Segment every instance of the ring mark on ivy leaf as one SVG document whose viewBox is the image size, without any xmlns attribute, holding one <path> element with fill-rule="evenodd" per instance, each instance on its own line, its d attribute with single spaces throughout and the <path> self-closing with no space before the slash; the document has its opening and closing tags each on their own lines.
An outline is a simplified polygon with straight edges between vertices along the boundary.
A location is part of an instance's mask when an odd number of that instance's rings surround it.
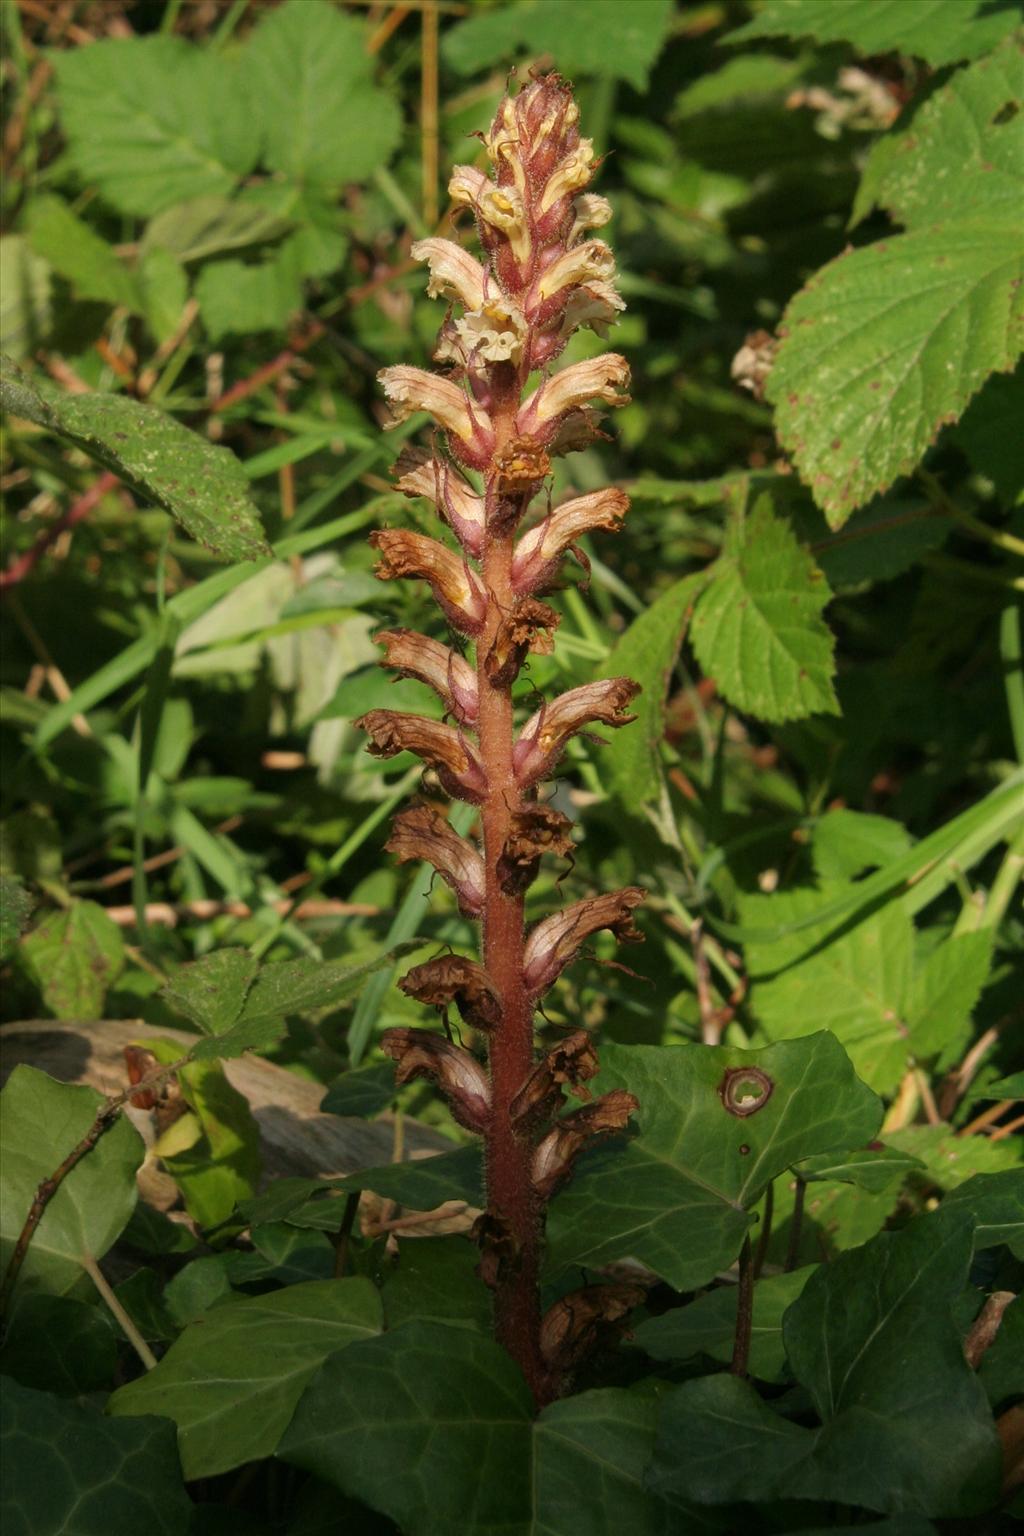
<svg viewBox="0 0 1024 1536">
<path fill-rule="evenodd" d="M 738 1118 L 746 1118 L 762 1109 L 771 1097 L 775 1086 L 771 1077 L 759 1067 L 727 1069 L 718 1090 L 726 1111 Z"/>
</svg>

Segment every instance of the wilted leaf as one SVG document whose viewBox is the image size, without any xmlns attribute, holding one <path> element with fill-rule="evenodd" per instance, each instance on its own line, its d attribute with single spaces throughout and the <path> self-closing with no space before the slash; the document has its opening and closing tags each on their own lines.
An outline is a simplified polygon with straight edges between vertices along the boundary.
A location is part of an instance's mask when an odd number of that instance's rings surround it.
<svg viewBox="0 0 1024 1536">
<path fill-rule="evenodd" d="M 304 1282 L 267 1295 L 231 1302 L 214 1309 L 184 1331 L 154 1370 L 113 1394 L 109 1412 L 119 1416 L 157 1412 L 177 1423 L 179 1451 L 186 1479 L 212 1476 L 273 1453 L 306 1384 L 323 1361 L 356 1340 L 379 1332 L 382 1311 L 376 1290 L 367 1279 L 353 1279 Z"/>
</svg>

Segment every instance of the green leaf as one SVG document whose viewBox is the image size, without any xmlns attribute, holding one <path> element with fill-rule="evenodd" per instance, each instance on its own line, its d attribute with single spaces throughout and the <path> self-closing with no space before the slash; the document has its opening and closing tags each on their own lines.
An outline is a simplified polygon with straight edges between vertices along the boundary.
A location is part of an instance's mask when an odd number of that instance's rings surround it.
<svg viewBox="0 0 1024 1536">
<path fill-rule="evenodd" d="M 962 1211 L 975 1222 L 974 1242 L 976 1251 L 1005 1243 L 1017 1259 L 1024 1259 L 1024 1168 L 1014 1168 L 998 1172 L 977 1174 L 961 1184 L 944 1198 L 941 1209 L 945 1211 Z"/>
<path fill-rule="evenodd" d="M 751 516 L 735 518 L 731 525 L 722 555 L 712 568 L 711 578 L 698 599 L 691 626 L 692 645 L 705 673 L 714 678 L 725 697 L 736 707 L 767 721 L 798 719 L 817 712 L 839 713 L 831 678 L 834 674 L 833 637 L 820 615 L 832 596 L 827 583 L 808 551 L 800 546 L 786 521 L 775 516 L 768 496 L 760 497 Z"/>
<path fill-rule="evenodd" d="M 750 53 L 733 58 L 717 70 L 702 74 L 680 92 L 675 101 L 675 115 L 684 119 L 711 110 L 737 106 L 745 108 L 758 98 L 773 97 L 789 90 L 802 74 L 803 66 L 800 60 L 760 53 Z"/>
<path fill-rule="evenodd" d="M 1016 429 L 1024 414 L 1024 368 L 1019 367 L 1011 376 L 993 375 L 953 431 L 954 440 L 962 447 L 975 470 L 992 482 L 1001 501 L 1008 506 L 1018 503 L 1024 490 L 1024 435 Z"/>
<path fill-rule="evenodd" d="M 977 1087 L 972 1087 L 965 1096 L 968 1101 L 980 1099 L 1002 1100 L 1000 1099 L 1017 1100 L 1024 1099 L 1024 1070 Z"/>
<path fill-rule="evenodd" d="M 851 1184 L 873 1193 L 880 1193 L 903 1181 L 908 1174 L 925 1167 L 921 1160 L 896 1148 L 875 1144 L 869 1148 L 837 1156 L 826 1154 L 802 1160 L 794 1165 L 793 1170 L 804 1182 L 838 1182 Z"/>
<path fill-rule="evenodd" d="M 762 1402 L 749 1384 L 729 1375 L 688 1382 L 665 1397 L 651 1480 L 654 1487 L 710 1503 L 783 1498 L 827 1499 L 889 1513 L 908 1512 L 956 1517 L 984 1513 L 997 1496 L 1001 1473 L 999 1442 L 981 1386 L 966 1361 L 950 1309 L 966 1283 L 973 1245 L 970 1221 L 933 1216 L 918 1219 L 902 1232 L 884 1234 L 820 1267 L 786 1315 L 782 1330 L 792 1370 L 809 1394 L 823 1427 L 814 1430 L 787 1421 Z"/>
<path fill-rule="evenodd" d="M 772 945 L 749 944 L 747 948 L 747 967 L 752 980 L 751 1007 L 768 1038 L 786 1040 L 804 1032 L 810 1020 L 833 1031 L 866 1082 L 880 1094 L 894 1089 L 907 1066 L 909 1049 L 907 1016 L 914 967 L 913 924 L 901 905 L 893 901 L 793 965 L 788 961 L 804 947 L 798 936 Z M 829 897 L 817 891 L 798 890 L 769 897 L 747 896 L 740 902 L 744 921 L 760 925 L 770 911 L 774 917 L 799 918 Z"/>
<path fill-rule="evenodd" d="M 264 16 L 250 37 L 244 51 L 245 78 L 254 121 L 262 127 L 264 164 L 298 181 L 335 187 L 366 177 L 389 160 L 401 136 L 401 117 L 394 97 L 373 85 L 373 57 L 366 52 L 367 30 L 364 24 L 332 7 L 291 0 Z"/>
<path fill-rule="evenodd" d="M 664 736 L 666 695 L 695 600 L 705 580 L 702 572 L 677 581 L 632 623 L 599 670 L 598 677 L 628 676 L 640 682 L 643 690 L 632 707 L 638 719 L 626 730 L 615 732 L 605 749 L 602 759 L 612 787 L 625 805 L 635 812 L 656 799 L 661 781 L 661 746 Z"/>
<path fill-rule="evenodd" d="M 911 994 L 908 1021 L 911 1047 L 919 1058 L 932 1057 L 966 1041 L 970 1017 L 991 971 L 993 934 L 990 929 L 951 936 L 940 941 L 924 964 L 918 967 Z"/>
<path fill-rule="evenodd" d="M 109 1311 L 70 1297 L 30 1293 L 21 1295 L 7 1324 L 0 1355 L 0 1372 L 38 1390 L 70 1396 L 109 1389 L 117 1367 L 118 1337 Z"/>
<path fill-rule="evenodd" d="M 98 301 L 115 307 L 121 306 L 136 314 L 142 310 L 141 286 L 110 245 L 83 220 L 79 218 L 63 200 L 50 194 L 33 198 L 29 206 L 26 225 L 32 248 L 56 271 L 71 282 L 78 298 Z"/>
<path fill-rule="evenodd" d="M 865 217 L 876 206 L 885 208 L 896 221 L 910 228 L 981 213 L 1005 217 L 1009 224 L 1017 220 L 1024 195 L 1024 118 L 1019 109 L 1024 90 L 1024 54 L 1015 39 L 976 64 L 957 72 L 914 113 L 912 127 L 904 133 L 893 132 L 879 140 L 868 158 L 854 207 L 853 222 Z"/>
<path fill-rule="evenodd" d="M 409 1162 L 390 1164 L 377 1168 L 366 1169 L 337 1182 L 335 1187 L 351 1192 L 367 1189 L 408 1209 L 420 1211 L 431 1210 L 449 1200 L 460 1199 L 477 1208 L 485 1204 L 482 1154 L 478 1146 L 468 1145 L 454 1151 Z"/>
<path fill-rule="evenodd" d="M 135 1174 L 145 1151 L 141 1138 L 128 1120 L 120 1117 L 68 1174 L 49 1203 L 33 1237 L 19 1275 L 18 1287 L 25 1292 L 39 1289 L 59 1294 L 70 1291 L 82 1276 L 81 1259 L 100 1260 L 126 1226 L 137 1199 Z M 5 1270 L 41 1181 L 53 1174 L 92 1127 L 97 1111 L 106 1103 L 102 1095 L 87 1087 L 59 1083 L 34 1068 L 23 1064 L 16 1066 L 0 1096 L 0 1158 L 4 1171 L 0 1225 L 0 1273 Z"/>
<path fill-rule="evenodd" d="M 960 1137 L 949 1124 L 913 1125 L 886 1134 L 887 1143 L 918 1158 L 925 1164 L 928 1180 L 944 1190 L 954 1190 L 978 1174 L 991 1174 L 1019 1168 L 1024 1161 L 1024 1147 L 1011 1137 L 995 1141 L 983 1136 Z"/>
<path fill-rule="evenodd" d="M 184 1331 L 153 1371 L 115 1392 L 108 1409 L 114 1416 L 157 1412 L 175 1421 L 185 1479 L 213 1476 L 273 1453 L 306 1385 L 322 1361 L 381 1328 L 381 1309 L 378 1294 L 368 1279 L 352 1279 L 304 1282 L 267 1295 L 233 1302 L 214 1309 Z"/>
<path fill-rule="evenodd" d="M 1024 1396 L 1024 1296 L 1017 1296 L 1009 1305 L 1003 1315 L 997 1336 L 983 1356 L 978 1373 L 994 1411 L 998 1412 L 1008 1399 Z"/>
<path fill-rule="evenodd" d="M 990 373 L 1011 371 L 1022 348 L 1024 233 L 1019 219 L 989 215 L 964 218 L 936 230 L 919 230 L 844 254 L 821 269 L 788 306 L 779 335 L 783 336 L 766 391 L 775 408 L 777 434 L 833 527 L 840 527 L 851 511 L 916 466 L 942 425 L 957 420 Z"/>
<path fill-rule="evenodd" d="M 250 499 L 243 466 L 229 450 L 212 445 L 154 407 L 113 395 L 66 393 L 25 375 L 5 359 L 0 396 L 4 409 L 73 442 L 116 473 L 145 500 L 154 502 L 172 514 L 192 535 L 225 561 L 255 560 L 269 554 L 256 508 Z"/>
<path fill-rule="evenodd" d="M 953 520 L 940 514 L 933 504 L 924 499 L 903 499 L 892 494 L 874 500 L 851 516 L 840 529 L 823 538 L 819 537 L 820 526 L 817 515 L 811 536 L 813 552 L 834 591 L 838 591 L 889 580 L 911 569 L 929 553 L 941 547 L 948 538 L 954 526 Z M 983 399 L 991 384 L 991 379 L 979 399 Z"/>
<path fill-rule="evenodd" d="M 819 819 L 814 830 L 811 856 L 820 879 L 852 879 L 871 868 L 883 867 L 910 850 L 913 840 L 905 827 L 901 823 L 890 818 L 841 808 L 829 811 Z"/>
<path fill-rule="evenodd" d="M 68 907 L 49 915 L 22 941 L 21 954 L 29 971 L 39 988 L 46 1006 L 56 1018 L 90 1020 L 101 1016 L 108 986 L 119 976 L 124 964 L 124 945 L 121 932 L 98 904 L 87 901 L 75 901 Z"/>
<path fill-rule="evenodd" d="M 188 1212 L 201 1227 L 213 1228 L 228 1220 L 238 1203 L 254 1195 L 261 1169 L 259 1130 L 247 1099 L 230 1083 L 217 1059 L 196 1060 L 194 1052 L 192 1062 L 177 1073 L 181 1094 L 191 1112 L 174 1121 L 157 1140 L 154 1149 L 181 1190 Z M 150 1037 L 142 1043 L 161 1059 L 179 1059 L 180 1046 Z"/>
<path fill-rule="evenodd" d="M 580 1163 L 575 1179 L 552 1203 L 549 1222 L 550 1264 L 554 1270 L 633 1257 L 648 1265 L 678 1290 L 695 1289 L 734 1261 L 767 1183 L 795 1161 L 824 1151 L 860 1146 L 874 1136 L 882 1116 L 879 1100 L 855 1076 L 849 1060 L 832 1035 L 823 1032 L 758 1051 L 706 1046 L 660 1047 L 605 1045 L 595 1092 L 624 1087 L 639 1098 L 638 1135 L 627 1145 L 601 1149 Z M 741 1119 L 727 1111 L 720 1093 L 729 1070 L 756 1069 L 775 1085 L 763 1105 Z"/>
<path fill-rule="evenodd" d="M 894 52 L 917 56 L 935 67 L 980 56 L 994 46 L 1018 24 L 1013 7 L 990 13 L 985 0 L 916 0 L 909 6 L 906 0 L 766 0 L 753 19 L 727 36 L 732 45 L 767 36 L 809 37 L 821 43 L 849 42 L 866 56 Z"/>
<path fill-rule="evenodd" d="M 149 1536 L 183 1536 L 193 1506 L 183 1485 L 174 1444 L 173 1426 L 164 1418 L 152 1417 L 123 1422 L 112 1421 L 95 1407 L 29 1389 L 6 1377 L 0 1385 L 5 1490 L 1 1506 L 5 1536 L 110 1536 L 114 1532 L 145 1532 Z"/>
<path fill-rule="evenodd" d="M 516 1367 L 497 1343 L 466 1328 L 412 1322 L 329 1359 L 309 1386 L 282 1441 L 279 1454 L 392 1518 L 406 1536 L 565 1536 L 609 1536 L 624 1529 L 639 1536 L 667 1536 L 679 1529 L 678 1515 L 643 1487 L 643 1471 L 650 1454 L 656 1409 L 653 1399 L 619 1389 L 588 1392 L 549 1406 L 533 1423 L 531 1397 Z"/>
<path fill-rule="evenodd" d="M 511 53 L 523 46 L 534 56 L 551 53 L 565 74 L 597 74 L 626 80 L 642 91 L 646 86 L 651 66 L 660 52 L 672 19 L 672 0 L 632 0 L 626 7 L 611 0 L 520 0 L 516 5 L 494 8 L 460 22 L 443 36 L 442 53 L 447 64 L 464 76 L 495 64 L 507 64 Z"/>
<path fill-rule="evenodd" d="M 18 359 L 31 355 L 43 342 L 51 327 L 51 268 L 32 249 L 29 241 L 21 234 L 0 235 L 0 351 Z"/>
<path fill-rule="evenodd" d="M 344 1116 L 371 1118 L 384 1110 L 394 1101 L 397 1092 L 394 1077 L 394 1065 L 390 1061 L 372 1063 L 346 1072 L 331 1085 L 320 1105 L 321 1112 Z"/>
<path fill-rule="evenodd" d="M 732 1358 L 736 1325 L 738 1289 L 734 1284 L 717 1287 L 687 1304 L 643 1321 L 631 1330 L 632 1341 L 658 1361 L 686 1361 L 699 1353 L 727 1364 Z M 755 1283 L 749 1362 L 750 1374 L 762 1380 L 774 1383 L 784 1381 L 786 1354 L 782 1338 L 782 1320 L 787 1309 L 800 1294 L 816 1266 L 808 1266 L 791 1272 L 764 1277 Z"/>
<path fill-rule="evenodd" d="M 198 262 L 215 255 L 275 241 L 292 229 L 295 221 L 245 193 L 233 198 L 216 194 L 197 197 L 167 209 L 148 222 L 141 244 L 143 256 L 155 249 L 167 249 L 182 262 Z"/>
<path fill-rule="evenodd" d="M 178 260 L 168 251 L 158 248 L 142 253 L 136 273 L 141 294 L 141 308 L 150 330 L 157 341 L 162 344 L 175 335 L 181 322 L 188 294 L 188 280 L 184 269 Z"/>
<path fill-rule="evenodd" d="M 161 989 L 163 998 L 173 1010 L 188 1019 L 206 1034 L 217 1036 L 225 1033 L 236 1021 L 259 969 L 259 964 L 247 949 L 227 948 L 212 953 L 197 961 L 182 966 Z"/>
<path fill-rule="evenodd" d="M 236 61 L 223 52 L 198 48 L 178 38 L 160 36 L 137 39 L 100 41 L 91 47 L 53 52 L 51 61 L 56 74 L 59 113 L 72 164 L 83 182 L 96 186 L 107 202 L 124 213 L 146 216 L 195 197 L 228 193 L 255 165 L 260 150 L 249 101 L 243 90 Z"/>
<path fill-rule="evenodd" d="M 476 1274 L 480 1253 L 475 1244 L 457 1235 L 401 1243 L 397 1258 L 383 1277 L 382 1300 L 388 1329 L 393 1329 L 407 1322 L 440 1321 L 489 1332 L 493 1324 L 492 1294 Z"/>
<path fill-rule="evenodd" d="M 0 962 L 8 959 L 27 924 L 34 906 L 34 900 L 21 881 L 16 876 L 4 874 L 0 876 Z"/>
</svg>

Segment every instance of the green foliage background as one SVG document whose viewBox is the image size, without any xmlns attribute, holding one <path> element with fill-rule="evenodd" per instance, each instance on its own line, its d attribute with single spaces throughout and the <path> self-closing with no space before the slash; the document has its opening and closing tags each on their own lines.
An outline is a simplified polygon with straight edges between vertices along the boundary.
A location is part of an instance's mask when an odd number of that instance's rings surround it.
<svg viewBox="0 0 1024 1536">
<path fill-rule="evenodd" d="M 963 1364 L 961 1340 L 991 1289 L 1019 1290 L 1024 1205 L 1019 1140 L 1024 804 L 1024 374 L 1024 18 L 1017 0 L 511 0 L 410 10 L 321 0 L 20 4 L 2 0 L 7 93 L 0 306 L 4 374 L 3 1018 L 134 1019 L 198 1032 L 180 1081 L 188 1111 L 160 1149 L 204 1240 L 135 1212 L 122 1303 L 162 1363 L 145 1377 L 87 1277 L 129 1221 L 140 1150 L 123 1121 L 68 1180 L 26 1265 L 2 1354 L 13 1466 L 36 1457 L 33 1516 L 14 1477 L 11 1529 L 46 1536 L 80 1496 L 77 1530 L 267 1531 L 558 1532 L 840 1528 L 872 1511 L 903 1536 L 995 1509 L 1000 1467 L 992 1416 L 1020 1399 L 1018 1300 L 977 1376 Z M 470 1245 L 457 1238 L 403 1242 L 401 1263 L 356 1237 L 349 1279 L 330 1281 L 343 1203 L 304 1179 L 259 1192 L 253 1120 L 232 1098 L 216 1060 L 256 1049 L 324 1086 L 328 1112 L 375 1116 L 395 1098 L 374 1038 L 422 1012 L 392 985 L 397 949 L 417 960 L 473 940 L 448 891 L 381 854 L 388 816 L 418 783 L 414 759 L 370 760 L 350 720 L 379 703 L 434 712 L 425 688 L 382 675 L 371 636 L 385 622 L 437 633 L 438 618 L 417 589 L 376 583 L 366 533 L 384 522 L 430 527 L 422 507 L 392 493 L 377 368 L 428 362 L 439 317 L 408 247 L 445 222 L 447 168 L 475 156 L 512 64 L 553 63 L 577 83 L 584 130 L 596 139 L 628 309 L 613 339 L 633 365 L 633 397 L 609 441 L 558 463 L 553 494 L 623 483 L 634 501 L 622 536 L 589 543 L 590 590 L 565 583 L 555 654 L 534 659 L 521 700 L 624 671 L 643 681 L 639 722 L 606 745 L 574 742 L 556 791 L 580 839 L 571 870 L 547 870 L 531 894 L 531 916 L 608 885 L 646 885 L 645 946 L 620 970 L 600 943 L 557 986 L 544 1028 L 589 1027 L 608 1043 L 603 1072 L 647 1108 L 637 1138 L 595 1155 L 552 1210 L 550 1301 L 588 1267 L 639 1259 L 659 1285 L 628 1346 L 533 1423 L 513 1368 L 490 1342 Z M 19 1069 L 7 1090 L 6 1253 L 38 1184 L 85 1131 L 100 1099 Z M 400 1107 L 452 1139 L 445 1157 L 333 1183 L 425 1209 L 452 1197 L 480 1203 L 480 1165 L 441 1105 L 415 1084 Z M 770 1192 L 775 1214 L 756 1291 L 752 1383 L 726 1374 L 736 1307 L 726 1273 Z M 778 1073 L 779 1095 L 728 1144 L 714 1087 L 724 1067 L 761 1060 Z"/>
</svg>

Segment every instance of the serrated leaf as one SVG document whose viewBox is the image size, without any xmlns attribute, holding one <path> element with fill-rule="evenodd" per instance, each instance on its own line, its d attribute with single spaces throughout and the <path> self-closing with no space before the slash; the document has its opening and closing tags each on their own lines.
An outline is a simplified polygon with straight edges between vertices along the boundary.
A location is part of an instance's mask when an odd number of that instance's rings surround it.
<svg viewBox="0 0 1024 1536">
<path fill-rule="evenodd" d="M 631 1329 L 631 1340 L 658 1361 L 686 1361 L 699 1353 L 726 1364 L 732 1359 L 737 1318 L 738 1286 L 723 1284 L 688 1303 L 641 1322 Z M 801 1293 L 816 1266 L 811 1265 L 786 1273 L 764 1277 L 755 1282 L 749 1356 L 749 1374 L 770 1383 L 784 1380 L 786 1355 L 782 1337 L 782 1320 L 787 1309 Z"/>
<path fill-rule="evenodd" d="M 64 437 L 115 472 L 143 498 L 165 508 L 195 537 L 225 561 L 254 560 L 269 554 L 257 511 L 248 494 L 248 482 L 239 460 L 227 449 L 216 447 L 154 407 L 116 396 L 96 393 L 69 394 L 29 377 L 5 358 L 0 399 L 4 409 Z"/>
<path fill-rule="evenodd" d="M 592 0 L 521 0 L 516 4 L 469 17 L 444 34 L 442 49 L 445 61 L 460 74 L 472 74 L 492 64 L 507 64 L 510 54 L 524 46 L 534 55 L 551 53 L 565 73 L 603 75 L 627 80 L 642 91 L 646 86 L 650 69 L 661 49 L 673 14 L 670 0 L 632 0 L 629 5 L 594 4 Z"/>
<path fill-rule="evenodd" d="M 651 1397 L 619 1389 L 587 1392 L 548 1406 L 534 1422 L 530 1393 L 508 1355 L 494 1341 L 462 1326 L 410 1322 L 327 1361 L 307 1390 L 282 1441 L 278 1454 L 387 1515 L 409 1536 L 565 1536 L 609 1536 L 626 1529 L 638 1536 L 668 1536 L 679 1528 L 679 1513 L 644 1488 L 643 1474 L 652 1443 L 656 1406 Z"/>
<path fill-rule="evenodd" d="M 139 313 L 142 306 L 141 290 L 135 276 L 119 258 L 113 248 L 89 225 L 77 216 L 62 199 L 51 195 L 42 195 L 33 199 L 29 206 L 26 223 L 28 237 L 35 252 L 49 263 L 51 267 L 70 282 L 78 298 L 126 308 L 133 313 Z"/>
<path fill-rule="evenodd" d="M 17 876 L 2 874 L 0 878 L 0 962 L 9 957 L 28 922 L 34 906 L 34 899 Z"/>
<path fill-rule="evenodd" d="M 2 1509 L 4 1536 L 112 1536 L 112 1532 L 144 1531 L 149 1536 L 183 1536 L 193 1507 L 183 1484 L 174 1443 L 173 1427 L 165 1418 L 151 1417 L 116 1423 L 91 1404 L 76 1402 L 29 1389 L 6 1377 L 0 1384 L 2 1399 L 2 1443 L 5 1475 Z"/>
<path fill-rule="evenodd" d="M 18 1279 L 18 1293 L 43 1290 L 60 1295 L 71 1290 L 82 1277 L 81 1258 L 101 1259 L 127 1224 L 137 1199 L 135 1174 L 146 1149 L 131 1123 L 121 1116 L 67 1175 L 48 1204 L 27 1251 Z M 15 1067 L 0 1097 L 0 1160 L 3 1164 L 2 1213 L 0 1220 L 0 1272 L 4 1272 L 41 1181 L 53 1174 L 92 1127 L 97 1111 L 106 1103 L 102 1095 L 87 1087 L 60 1083 L 24 1063 Z"/>
<path fill-rule="evenodd" d="M 972 1251 L 971 1222 L 939 1215 L 917 1219 L 905 1231 L 884 1234 L 820 1267 L 784 1317 L 783 1334 L 792 1370 L 809 1394 L 823 1427 L 812 1429 L 788 1421 L 761 1400 L 749 1384 L 729 1375 L 688 1382 L 665 1397 L 651 1479 L 656 1488 L 712 1503 L 779 1498 L 828 1499 L 889 1513 L 966 1516 L 991 1509 L 1002 1476 L 999 1443 L 981 1386 L 966 1361 L 950 1309 L 966 1282 Z"/>
<path fill-rule="evenodd" d="M 104 40 L 85 48 L 53 52 L 52 63 L 56 75 L 60 123 L 68 142 L 70 159 L 82 181 L 96 186 L 107 202 L 124 213 L 146 216 L 194 197 L 228 193 L 256 164 L 260 146 L 236 61 L 220 50 L 202 49 L 175 37 L 156 37 Z"/>
<path fill-rule="evenodd" d="M 955 218 L 980 214 L 1002 216 L 1013 223 L 1024 200 L 1024 117 L 1019 110 L 1024 91 L 1024 50 L 1018 40 L 1011 40 L 974 65 L 958 71 L 918 109 L 908 132 L 892 132 L 878 141 L 867 161 L 853 212 L 853 223 L 866 216 L 875 205 L 886 209 L 896 221 L 910 228 Z"/>
<path fill-rule="evenodd" d="M 943 1190 L 954 1190 L 979 1174 L 993 1174 L 1020 1168 L 1024 1160 L 1024 1147 L 1011 1137 L 997 1140 L 982 1136 L 961 1137 L 948 1124 L 928 1125 L 910 1125 L 897 1131 L 886 1132 L 886 1139 L 889 1144 L 918 1158 L 925 1164 L 928 1180 Z"/>
<path fill-rule="evenodd" d="M 401 116 L 393 96 L 378 89 L 372 82 L 374 62 L 366 47 L 368 32 L 363 23 L 331 6 L 305 4 L 303 0 L 291 0 L 264 16 L 248 40 L 244 52 L 244 72 L 255 121 L 262 126 L 264 164 L 300 182 L 337 186 L 366 177 L 389 159 L 401 136 Z"/>
<path fill-rule="evenodd" d="M 942 425 L 957 420 L 988 375 L 1013 369 L 1024 341 L 1024 228 L 1018 218 L 964 218 L 949 226 L 905 234 L 844 254 L 824 267 L 789 304 L 779 333 L 783 336 L 767 386 L 767 396 L 776 408 L 777 434 L 833 527 L 840 527 L 853 510 L 916 466 Z"/>
<path fill-rule="evenodd" d="M 724 696 L 738 708 L 767 721 L 798 719 L 817 712 L 839 713 L 832 682 L 834 639 L 820 615 L 831 598 L 829 587 L 809 552 L 800 546 L 787 523 L 774 515 L 769 498 L 762 496 L 749 517 L 732 522 L 723 553 L 712 568 L 711 577 L 697 601 L 691 625 L 692 644 L 705 674 L 714 678 Z"/>
<path fill-rule="evenodd" d="M 50 914 L 21 942 L 21 955 L 40 991 L 45 1004 L 55 1018 L 89 1020 L 101 1016 L 107 990 L 123 969 L 125 953 L 121 931 L 97 903 L 75 900 L 69 907 Z"/>
<path fill-rule="evenodd" d="M 248 1101 L 229 1081 L 217 1059 L 219 1040 L 216 1036 L 193 1050 L 190 1062 L 176 1073 L 182 1098 L 189 1112 L 172 1121 L 154 1144 L 154 1150 L 179 1186 L 189 1213 L 202 1228 L 216 1228 L 229 1219 L 239 1203 L 254 1195 L 261 1169 L 259 1130 Z M 165 1065 L 180 1059 L 182 1048 L 175 1042 L 150 1036 L 140 1043 Z M 203 1044 L 212 1047 L 203 1059 L 196 1059 Z"/>
<path fill-rule="evenodd" d="M 148 222 L 141 244 L 143 254 L 155 249 L 167 249 L 182 262 L 197 262 L 225 252 L 263 244 L 279 239 L 293 228 L 293 220 L 264 203 L 243 195 L 234 198 L 215 194 L 194 198 L 165 210 Z"/>
<path fill-rule="evenodd" d="M 164 999 L 172 1009 L 190 1020 L 206 1034 L 221 1035 L 236 1021 L 259 969 L 259 964 L 249 951 L 239 948 L 225 948 L 181 967 L 161 989 Z"/>
<path fill-rule="evenodd" d="M 767 36 L 810 37 L 821 43 L 850 42 L 865 56 L 895 52 L 921 57 L 934 67 L 977 57 L 991 49 L 1018 24 L 1012 8 L 989 14 L 985 0 L 916 0 L 912 6 L 905 0 L 766 0 L 754 18 L 727 36 L 732 45 Z"/>
<path fill-rule="evenodd" d="M 908 1023 L 911 1047 L 919 1058 L 931 1058 L 965 1042 L 968 1034 L 970 1017 L 990 973 L 992 958 L 992 930 L 981 930 L 952 936 L 939 942 L 924 964 L 918 966 L 909 1002 Z"/>
<path fill-rule="evenodd" d="M 602 1069 L 594 1091 L 624 1088 L 636 1095 L 641 1106 L 633 1118 L 639 1129 L 630 1143 L 600 1150 L 580 1162 L 575 1178 L 551 1205 L 548 1229 L 551 1270 L 634 1257 L 644 1262 L 679 1291 L 700 1287 L 735 1259 L 767 1183 L 801 1157 L 865 1144 L 876 1133 L 881 1117 L 881 1102 L 855 1076 L 850 1061 L 833 1036 L 823 1032 L 754 1052 L 725 1047 L 602 1047 Z M 740 1119 L 727 1111 L 720 1093 L 729 1069 L 758 1068 L 775 1086 L 762 1107 Z"/>
<path fill-rule="evenodd" d="M 381 1304 L 376 1290 L 367 1279 L 354 1278 L 300 1283 L 269 1295 L 236 1301 L 214 1309 L 184 1331 L 154 1370 L 114 1393 L 108 1411 L 117 1416 L 158 1412 L 176 1423 L 182 1466 L 187 1479 L 212 1476 L 272 1454 L 308 1381 L 324 1359 L 381 1329 Z"/>
<path fill-rule="evenodd" d="M 828 812 L 819 819 L 814 829 L 812 845 L 812 857 L 817 873 L 822 880 L 855 878 L 866 870 L 884 866 L 909 851 L 913 841 L 905 826 L 892 818 L 858 812 L 843 807 Z"/>
<path fill-rule="evenodd" d="M 601 758 L 613 789 L 628 808 L 636 812 L 656 798 L 661 780 L 661 744 L 664 738 L 666 694 L 695 600 L 705 580 L 702 572 L 676 582 L 632 623 L 599 670 L 598 677 L 628 676 L 641 683 L 642 691 L 630 708 L 637 718 L 629 728 L 614 733 Z"/>
</svg>

